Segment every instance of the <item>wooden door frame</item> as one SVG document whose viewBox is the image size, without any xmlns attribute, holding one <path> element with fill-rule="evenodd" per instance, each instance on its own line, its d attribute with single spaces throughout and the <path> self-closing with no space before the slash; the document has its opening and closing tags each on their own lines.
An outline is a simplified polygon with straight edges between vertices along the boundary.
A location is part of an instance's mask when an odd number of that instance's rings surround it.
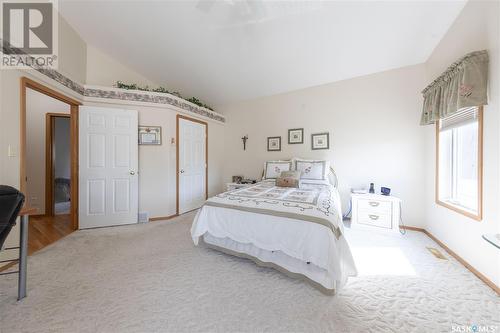
<svg viewBox="0 0 500 333">
<path fill-rule="evenodd" d="M 70 212 L 73 229 L 77 230 L 79 225 L 78 222 L 78 113 L 80 102 L 46 86 L 23 76 L 20 80 L 20 191 L 26 194 L 26 92 L 28 88 L 63 102 L 70 105 L 70 119 L 71 123 L 70 127 L 71 163 L 71 214 Z"/>
<path fill-rule="evenodd" d="M 180 188 L 179 183 L 179 171 L 180 173 L 179 164 L 179 146 L 180 148 L 179 141 L 179 127 L 180 119 L 182 119 L 202 124 L 205 126 L 205 157 L 206 161 L 205 176 L 205 196 L 208 200 L 208 123 L 204 121 L 194 118 L 179 114 L 177 114 L 176 119 L 176 214 L 179 215 L 179 192 Z"/>
<path fill-rule="evenodd" d="M 46 163 L 45 190 L 45 216 L 54 216 L 54 203 L 55 169 L 54 167 L 55 163 L 55 156 L 54 152 L 55 146 L 54 135 L 55 127 L 55 122 L 56 118 L 69 118 L 71 122 L 71 115 L 63 113 L 46 113 L 46 130 L 45 159 Z"/>
</svg>

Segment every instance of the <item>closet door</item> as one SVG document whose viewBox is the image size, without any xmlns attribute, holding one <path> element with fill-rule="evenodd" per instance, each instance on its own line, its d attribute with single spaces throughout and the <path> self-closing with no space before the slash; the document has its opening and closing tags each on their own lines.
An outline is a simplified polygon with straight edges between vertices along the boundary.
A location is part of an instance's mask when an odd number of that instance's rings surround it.
<svg viewBox="0 0 500 333">
<path fill-rule="evenodd" d="M 138 111 L 84 106 L 79 109 L 79 223 L 80 229 L 137 223 L 138 217 Z"/>
<path fill-rule="evenodd" d="M 206 183 L 207 162 L 206 160 L 207 124 L 200 121 L 182 116 L 178 116 L 178 179 L 178 213 L 181 214 L 198 208 L 202 206 L 206 199 L 207 192 Z"/>
</svg>

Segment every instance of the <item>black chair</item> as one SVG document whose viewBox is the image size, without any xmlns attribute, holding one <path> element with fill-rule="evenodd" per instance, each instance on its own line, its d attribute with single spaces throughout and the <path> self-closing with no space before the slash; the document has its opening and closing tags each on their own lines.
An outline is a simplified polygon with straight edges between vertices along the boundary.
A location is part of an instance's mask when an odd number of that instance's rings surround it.
<svg viewBox="0 0 500 333">
<path fill-rule="evenodd" d="M 0 185 L 0 249 L 2 249 L 4 243 L 8 235 L 15 224 L 19 213 L 24 203 L 25 197 L 21 192 L 10 186 Z"/>
<path fill-rule="evenodd" d="M 18 216 L 24 204 L 25 196 L 20 192 L 11 186 L 0 185 L 0 251 L 2 249 L 6 239 L 16 222 Z M 13 247 L 5 248 L 5 250 L 19 249 L 19 259 L 2 260 L 0 263 L 13 262 L 18 262 L 19 269 L 16 271 L 1 272 L 0 275 L 19 274 L 18 279 L 18 300 L 20 300 L 26 296 L 27 259 L 27 236 L 28 220 L 26 215 L 21 217 L 20 243 L 18 247 Z"/>
</svg>

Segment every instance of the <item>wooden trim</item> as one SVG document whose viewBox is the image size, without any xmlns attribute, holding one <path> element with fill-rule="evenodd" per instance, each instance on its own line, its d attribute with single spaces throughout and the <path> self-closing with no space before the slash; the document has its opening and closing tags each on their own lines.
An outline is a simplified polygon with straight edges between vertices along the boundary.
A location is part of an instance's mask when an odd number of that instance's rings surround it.
<svg viewBox="0 0 500 333">
<path fill-rule="evenodd" d="M 61 93 L 57 91 L 47 87 L 42 84 L 30 79 L 26 77 L 21 77 L 21 83 L 23 87 L 28 87 L 41 93 L 54 98 L 63 102 L 67 104 L 74 105 L 81 105 L 82 103 L 72 98 L 68 97 Z"/>
<path fill-rule="evenodd" d="M 435 168 L 436 172 L 435 179 L 435 202 L 439 205 L 477 221 L 481 221 L 483 213 L 483 105 L 478 108 L 478 213 L 475 214 L 466 210 L 448 203 L 444 202 L 439 199 L 439 157 L 440 135 L 439 126 L 440 120 L 436 121 L 436 136 L 435 159 Z"/>
<path fill-rule="evenodd" d="M 409 226 L 400 226 L 401 229 L 409 230 L 412 231 L 425 232 L 425 229 L 417 227 Z"/>
<path fill-rule="evenodd" d="M 46 164 L 45 175 L 45 216 L 54 216 L 54 191 L 55 171 L 54 167 L 55 161 L 55 156 L 54 151 L 55 145 L 54 138 L 55 122 L 55 118 L 59 117 L 62 118 L 71 118 L 71 114 L 57 113 L 46 113 L 46 134 L 45 157 Z"/>
<path fill-rule="evenodd" d="M 449 248 L 432 234 L 426 230 L 422 231 L 430 238 L 434 241 L 441 247 L 450 255 L 453 257 L 464 266 L 477 277 L 483 282 L 497 293 L 497 295 L 500 295 L 500 288 L 466 261 L 453 251 Z"/>
<path fill-rule="evenodd" d="M 153 217 L 149 218 L 149 221 L 153 221 L 168 220 L 173 218 L 179 216 L 178 214 L 172 214 L 174 215 L 167 216 Z"/>
<path fill-rule="evenodd" d="M 402 226 L 402 229 L 410 230 L 412 231 L 421 232 L 425 234 L 435 242 L 442 248 L 451 256 L 454 258 L 472 273 L 484 283 L 489 287 L 495 291 L 500 296 L 500 288 L 466 261 L 448 247 L 427 230 L 423 228 L 408 226 Z"/>
<path fill-rule="evenodd" d="M 12 262 L 10 262 L 4 265 L 5 266 L 0 266 L 0 272 L 6 271 L 8 269 L 16 265 L 18 265 L 18 261 L 16 261 L 18 259 L 11 259 L 15 261 Z"/>
<path fill-rule="evenodd" d="M 71 200 L 70 211 L 71 219 L 73 226 L 73 230 L 78 230 L 79 226 L 78 214 L 79 204 L 79 135 L 79 105 L 71 105 L 70 110 L 71 115 L 70 120 L 70 130 L 71 134 L 70 138 L 71 150 L 71 174 L 70 178 L 71 186 Z"/>
<path fill-rule="evenodd" d="M 205 143 L 206 147 L 205 152 L 206 165 L 205 172 L 205 196 L 208 200 L 208 123 L 204 121 L 186 116 L 177 113 L 176 120 L 176 214 L 179 215 L 179 171 L 180 173 L 179 166 L 179 120 L 182 119 L 190 121 L 199 123 L 205 125 Z"/>
<path fill-rule="evenodd" d="M 71 133 L 71 215 L 74 230 L 78 229 L 78 110 L 81 103 L 77 101 L 26 77 L 21 77 L 20 82 L 20 150 L 20 191 L 26 194 L 26 107 L 26 89 L 29 88 L 70 105 Z"/>
<path fill-rule="evenodd" d="M 26 194 L 26 181 L 27 183 L 25 162 L 26 154 L 26 82 L 24 76 L 20 81 L 20 134 L 20 148 L 19 146 L 20 154 L 20 188 L 20 192 Z"/>
<path fill-rule="evenodd" d="M 53 164 L 54 166 L 53 141 L 53 131 L 54 126 L 53 119 L 48 112 L 45 118 L 46 119 L 45 134 L 46 139 L 45 146 L 45 216 L 53 216 L 54 214 L 53 189 L 54 176 Z"/>
</svg>

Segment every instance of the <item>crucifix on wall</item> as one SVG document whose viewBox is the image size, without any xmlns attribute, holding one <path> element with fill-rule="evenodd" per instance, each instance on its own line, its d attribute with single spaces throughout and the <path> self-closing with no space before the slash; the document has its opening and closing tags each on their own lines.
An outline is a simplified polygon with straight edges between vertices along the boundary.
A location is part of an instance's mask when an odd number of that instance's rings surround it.
<svg viewBox="0 0 500 333">
<path fill-rule="evenodd" d="M 245 135 L 245 136 L 241 138 L 243 142 L 243 147 L 245 151 L 246 149 L 246 142 L 248 139 L 248 135 Z"/>
</svg>

